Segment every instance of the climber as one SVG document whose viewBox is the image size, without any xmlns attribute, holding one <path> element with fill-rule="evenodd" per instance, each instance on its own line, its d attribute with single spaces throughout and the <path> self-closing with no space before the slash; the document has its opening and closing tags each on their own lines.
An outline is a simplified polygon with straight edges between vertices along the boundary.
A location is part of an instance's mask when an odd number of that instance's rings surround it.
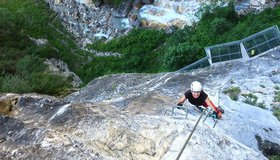
<svg viewBox="0 0 280 160">
<path fill-rule="evenodd" d="M 214 111 L 215 116 L 216 114 L 216 118 L 220 119 L 222 116 L 223 110 L 220 108 L 216 107 L 208 97 L 208 95 L 203 91 L 201 83 L 197 81 L 194 81 L 191 83 L 190 90 L 186 91 L 182 97 L 177 104 L 178 106 L 182 106 L 184 102 L 188 99 L 189 102 L 194 105 L 201 111 L 203 111 L 203 108 L 199 106 L 204 106 L 206 109 L 209 105 Z"/>
</svg>

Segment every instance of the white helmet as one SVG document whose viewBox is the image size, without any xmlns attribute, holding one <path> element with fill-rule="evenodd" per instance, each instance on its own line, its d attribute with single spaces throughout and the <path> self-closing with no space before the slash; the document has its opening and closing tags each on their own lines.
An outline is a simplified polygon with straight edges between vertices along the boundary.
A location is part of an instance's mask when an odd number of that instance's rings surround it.
<svg viewBox="0 0 280 160">
<path fill-rule="evenodd" d="M 191 91 L 198 92 L 202 90 L 202 86 L 200 82 L 196 81 L 193 81 L 191 84 L 190 89 L 191 87 Z"/>
</svg>

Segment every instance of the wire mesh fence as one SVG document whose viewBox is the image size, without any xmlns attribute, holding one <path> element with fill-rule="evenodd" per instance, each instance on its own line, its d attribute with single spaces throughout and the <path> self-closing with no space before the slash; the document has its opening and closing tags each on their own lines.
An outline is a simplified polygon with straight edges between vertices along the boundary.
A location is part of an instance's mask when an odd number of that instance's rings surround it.
<svg viewBox="0 0 280 160">
<path fill-rule="evenodd" d="M 206 53 L 209 58 L 210 56 L 210 62 L 211 64 L 214 63 L 227 61 L 237 59 L 242 58 L 242 55 L 240 45 L 240 41 L 233 41 L 235 42 L 226 43 L 209 47 L 205 48 Z"/>
<path fill-rule="evenodd" d="M 184 72 L 189 71 L 194 69 L 203 68 L 209 66 L 210 66 L 210 64 L 208 60 L 208 57 L 205 57 L 185 67 L 178 70 L 178 72 Z"/>
<path fill-rule="evenodd" d="M 185 67 L 178 70 L 179 72 L 183 72 L 199 68 L 202 68 L 217 63 L 221 63 L 236 60 L 245 60 L 265 54 L 268 50 L 272 49 L 280 45 L 280 33 L 279 29 L 277 25 L 271 27 L 252 35 L 245 38 L 241 40 L 216 45 L 207 47 L 204 48 L 205 51 L 207 56 Z"/>
<path fill-rule="evenodd" d="M 211 64 L 228 61 L 239 59 L 243 59 L 246 60 L 253 57 L 260 55 L 265 52 L 271 49 L 280 45 L 280 33 L 278 28 L 276 25 L 271 27 L 252 35 L 245 38 L 241 40 L 227 43 L 225 43 L 213 46 L 205 47 L 205 51 L 208 57 L 210 57 L 209 59 L 209 63 Z"/>
<path fill-rule="evenodd" d="M 245 48 L 247 53 L 250 58 L 261 54 L 271 49 L 280 45 L 280 35 L 279 30 L 277 26 L 274 26 L 259 32 L 253 35 L 243 39 L 242 42 Z"/>
</svg>

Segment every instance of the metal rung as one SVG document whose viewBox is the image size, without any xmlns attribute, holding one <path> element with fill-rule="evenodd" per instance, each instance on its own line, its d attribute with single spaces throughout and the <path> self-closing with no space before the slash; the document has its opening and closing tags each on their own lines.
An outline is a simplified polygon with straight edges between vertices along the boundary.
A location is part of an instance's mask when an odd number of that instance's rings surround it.
<svg viewBox="0 0 280 160">
<path fill-rule="evenodd" d="M 208 111 L 206 114 L 205 118 L 204 118 L 203 122 L 205 122 L 205 121 L 209 116 L 212 110 L 213 109 L 207 109 L 210 107 L 206 108 Z M 215 128 L 216 125 L 218 121 L 218 119 L 216 119 L 212 117 L 212 118 L 214 122 L 213 128 Z"/>
<path fill-rule="evenodd" d="M 175 107 L 177 109 L 184 110 L 185 114 L 186 114 L 185 119 L 187 119 L 188 113 L 187 107 L 179 106 L 175 106 L 171 108 L 173 109 L 172 110 L 168 109 L 165 111 L 164 115 L 165 115 L 169 112 L 171 112 L 171 116 L 176 115 L 175 111 L 174 113 Z"/>
</svg>

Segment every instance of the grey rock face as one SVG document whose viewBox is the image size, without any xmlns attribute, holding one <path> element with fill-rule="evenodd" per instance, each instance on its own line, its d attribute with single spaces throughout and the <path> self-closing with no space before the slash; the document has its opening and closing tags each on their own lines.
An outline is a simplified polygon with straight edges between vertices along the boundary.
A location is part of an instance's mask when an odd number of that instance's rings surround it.
<svg viewBox="0 0 280 160">
<path fill-rule="evenodd" d="M 53 0 L 45 0 L 49 5 L 51 9 L 58 13 L 59 17 L 62 21 L 62 23 L 70 33 L 71 33 L 77 38 L 77 42 L 82 46 L 84 46 L 88 43 L 90 43 L 101 37 L 106 37 L 106 39 L 110 39 L 114 37 L 117 37 L 123 34 L 127 29 L 127 28 L 120 30 L 114 27 L 112 19 L 114 17 L 126 17 L 131 7 L 130 1 L 122 2 L 125 3 L 118 8 L 120 9 L 114 9 L 102 4 L 101 1 L 97 1 L 93 4 L 83 3 L 78 3 L 82 1 L 70 0 L 65 0 L 57 3 Z"/>
<path fill-rule="evenodd" d="M 227 95 L 223 94 L 222 90 L 235 85 L 240 87 L 242 93 L 257 93 L 258 99 L 265 99 L 269 105 L 273 100 L 274 86 L 279 84 L 272 81 L 272 73 L 280 67 L 278 49 L 276 49 L 269 54 L 244 63 L 236 62 L 204 69 L 200 69 L 185 73 L 135 74 L 119 74 L 103 76 L 95 79 L 80 91 L 74 93 L 63 99 L 43 95 L 31 94 L 20 95 L 10 94 L 1 95 L 0 100 L 11 99 L 18 99 L 8 115 L 0 115 L 0 159 L 11 159 L 15 157 L 19 159 L 140 159 L 167 160 L 176 157 L 191 130 L 194 126 L 199 114 L 196 108 L 186 103 L 189 113 L 188 119 L 184 120 L 186 114 L 176 111 L 178 119 L 162 115 L 166 109 L 173 107 L 179 98 L 188 89 L 191 82 L 197 80 L 204 84 L 204 89 L 214 103 L 224 106 L 225 113 L 222 120 L 218 124 L 215 129 L 209 128 L 211 124 L 211 119 L 206 120 L 205 123 L 200 123 L 196 131 L 183 155 L 182 159 L 189 157 L 191 159 L 228 159 L 232 157 L 240 159 L 266 159 L 259 148 L 255 136 L 258 135 L 263 139 L 280 145 L 280 123 L 269 111 L 240 102 L 232 101 Z M 262 90 L 261 84 L 265 86 L 265 91 Z M 262 128 L 271 128 L 265 130 Z"/>
<path fill-rule="evenodd" d="M 236 12 L 241 15 L 246 15 L 246 14 L 251 12 L 255 13 L 259 13 L 264 10 L 268 8 L 273 8 L 279 4 L 279 1 L 275 0 L 237 0 L 237 3 L 235 7 Z"/>
<path fill-rule="evenodd" d="M 148 157 L 158 157 L 155 159 L 160 159 L 167 150 L 164 146 L 168 146 L 177 134 L 176 127 L 166 121 L 156 117 L 150 117 L 143 115 L 135 116 L 121 111 L 105 104 L 79 103 L 67 103 L 54 98 L 34 95 L 20 96 L 17 105 L 13 110 L 9 116 L 0 116 L 1 131 L 0 132 L 0 139 L 1 159 L 5 158 L 18 157 L 25 159 L 45 159 L 51 158 L 58 159 L 62 158 L 71 159 L 112 159 L 109 157 L 114 157 L 118 159 L 130 159 L 131 157 L 143 159 L 151 159 Z"/>
</svg>

